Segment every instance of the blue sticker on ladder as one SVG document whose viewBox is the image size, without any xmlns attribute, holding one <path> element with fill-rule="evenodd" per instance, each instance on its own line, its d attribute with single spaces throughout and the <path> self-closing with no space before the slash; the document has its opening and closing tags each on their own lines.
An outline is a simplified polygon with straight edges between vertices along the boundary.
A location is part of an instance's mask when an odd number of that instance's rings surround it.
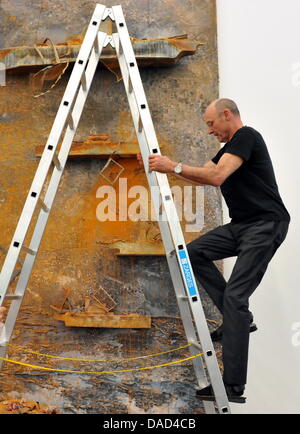
<svg viewBox="0 0 300 434">
<path fill-rule="evenodd" d="M 190 296 L 194 296 L 197 295 L 197 291 L 194 280 L 193 276 L 189 263 L 185 250 L 179 250 L 179 253 L 180 261 L 187 285 L 189 293 Z"/>
</svg>

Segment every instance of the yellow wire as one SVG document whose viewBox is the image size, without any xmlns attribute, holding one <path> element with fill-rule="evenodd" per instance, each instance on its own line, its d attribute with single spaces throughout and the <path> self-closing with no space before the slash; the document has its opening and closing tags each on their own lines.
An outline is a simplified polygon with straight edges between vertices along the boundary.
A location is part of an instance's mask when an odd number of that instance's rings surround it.
<svg viewBox="0 0 300 434">
<path fill-rule="evenodd" d="M 65 360 L 81 361 L 88 362 L 114 362 L 129 361 L 144 358 L 154 357 L 157 356 L 173 352 L 186 348 L 192 345 L 193 344 L 189 344 L 173 349 L 158 353 L 156 353 L 148 355 L 135 357 L 131 358 L 115 359 L 106 360 L 92 359 L 77 358 L 65 357 L 50 355 L 37 352 L 20 347 L 12 344 L 8 344 L 8 346 L 33 354 L 50 358 L 53 358 Z"/>
<path fill-rule="evenodd" d="M 180 363 L 191 360 L 195 358 L 203 355 L 205 353 L 199 353 L 199 354 L 175 361 L 153 366 L 144 367 L 140 368 L 135 368 L 123 370 L 105 371 L 82 371 L 68 370 L 49 368 L 42 366 L 33 365 L 1 357 L 0 358 L 2 360 L 11 363 L 29 367 L 31 368 L 49 371 L 62 372 L 68 373 L 87 374 L 105 374 L 120 373 L 136 371 L 147 370 L 162 367 L 168 366 Z"/>
</svg>

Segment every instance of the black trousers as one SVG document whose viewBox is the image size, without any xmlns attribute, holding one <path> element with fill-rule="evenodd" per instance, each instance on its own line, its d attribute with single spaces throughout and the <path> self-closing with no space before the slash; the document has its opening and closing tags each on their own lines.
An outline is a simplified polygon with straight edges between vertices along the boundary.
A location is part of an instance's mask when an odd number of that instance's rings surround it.
<svg viewBox="0 0 300 434">
<path fill-rule="evenodd" d="M 195 276 L 223 315 L 223 360 L 224 370 L 223 379 L 226 384 L 235 385 L 246 384 L 247 375 L 249 336 L 249 326 L 253 316 L 249 311 L 249 297 L 260 283 L 270 261 L 276 251 L 285 238 L 288 230 L 289 222 L 285 221 L 271 221 L 261 220 L 250 223 L 230 223 L 216 228 L 188 244 L 188 251 Z M 234 256 L 238 256 L 228 283 L 223 276 L 212 261 L 218 260 Z"/>
</svg>

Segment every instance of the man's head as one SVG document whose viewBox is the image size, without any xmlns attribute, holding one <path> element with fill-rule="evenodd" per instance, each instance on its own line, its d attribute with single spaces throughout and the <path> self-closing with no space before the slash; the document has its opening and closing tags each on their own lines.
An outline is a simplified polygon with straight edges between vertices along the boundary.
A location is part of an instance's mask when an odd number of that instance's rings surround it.
<svg viewBox="0 0 300 434">
<path fill-rule="evenodd" d="M 208 133 L 215 135 L 217 139 L 221 142 L 226 142 L 230 140 L 233 135 L 237 130 L 243 126 L 238 108 L 235 102 L 231 100 L 226 98 L 221 98 L 223 99 L 218 99 L 212 102 L 207 108 L 204 115 L 204 119 L 208 127 Z"/>
</svg>

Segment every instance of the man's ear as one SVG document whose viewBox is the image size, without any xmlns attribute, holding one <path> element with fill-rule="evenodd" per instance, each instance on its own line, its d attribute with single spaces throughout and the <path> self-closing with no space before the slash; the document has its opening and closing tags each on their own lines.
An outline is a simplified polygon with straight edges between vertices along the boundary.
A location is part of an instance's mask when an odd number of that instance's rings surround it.
<svg viewBox="0 0 300 434">
<path fill-rule="evenodd" d="M 225 120 L 227 120 L 227 121 L 231 119 L 231 111 L 229 109 L 225 109 L 224 108 L 223 113 Z"/>
</svg>

